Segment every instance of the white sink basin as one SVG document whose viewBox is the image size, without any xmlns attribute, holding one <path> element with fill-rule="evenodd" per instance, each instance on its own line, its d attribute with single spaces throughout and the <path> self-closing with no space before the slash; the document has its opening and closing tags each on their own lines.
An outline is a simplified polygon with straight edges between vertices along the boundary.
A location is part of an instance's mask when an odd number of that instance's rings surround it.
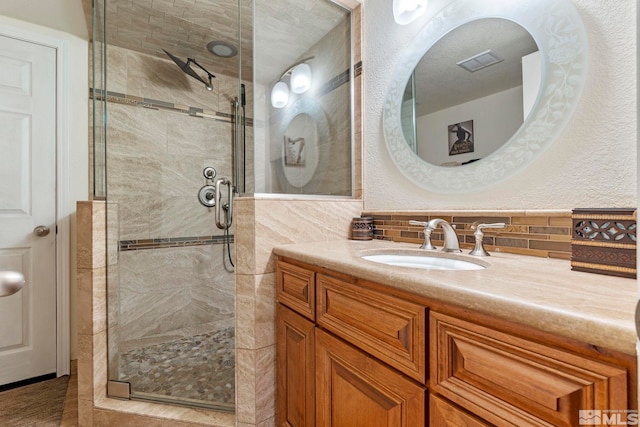
<svg viewBox="0 0 640 427">
<path fill-rule="evenodd" d="M 394 266 L 436 270 L 480 270 L 486 267 L 478 263 L 471 262 L 447 256 L 436 256 L 417 254 L 410 254 L 402 253 L 400 254 L 380 254 L 364 255 L 360 257 L 364 259 L 375 262 Z"/>
</svg>

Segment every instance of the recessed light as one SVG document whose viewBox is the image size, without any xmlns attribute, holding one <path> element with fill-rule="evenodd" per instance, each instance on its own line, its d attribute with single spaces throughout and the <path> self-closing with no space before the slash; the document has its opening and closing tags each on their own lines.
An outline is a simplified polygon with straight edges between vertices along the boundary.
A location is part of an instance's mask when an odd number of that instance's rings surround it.
<svg viewBox="0 0 640 427">
<path fill-rule="evenodd" d="M 212 53 L 217 56 L 222 57 L 234 57 L 237 53 L 237 48 L 233 45 L 227 42 L 223 41 L 212 41 L 207 44 L 207 49 Z"/>
</svg>

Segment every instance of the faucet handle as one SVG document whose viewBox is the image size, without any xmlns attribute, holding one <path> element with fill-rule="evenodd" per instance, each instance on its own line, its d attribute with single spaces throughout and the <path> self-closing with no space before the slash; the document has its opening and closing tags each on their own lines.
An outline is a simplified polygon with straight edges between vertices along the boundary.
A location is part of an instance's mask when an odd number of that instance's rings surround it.
<svg viewBox="0 0 640 427">
<path fill-rule="evenodd" d="M 424 227 L 424 231 L 425 239 L 424 243 L 420 247 L 420 249 L 435 250 L 436 248 L 431 241 L 431 234 L 433 230 L 430 226 L 428 222 L 418 221 L 414 220 L 410 220 L 409 223 L 411 225 L 418 225 Z"/>
<path fill-rule="evenodd" d="M 409 224 L 412 225 L 419 225 L 425 227 L 429 224 L 428 222 L 413 220 L 409 220 Z"/>
<path fill-rule="evenodd" d="M 507 225 L 504 223 L 492 223 L 488 224 L 482 223 L 475 223 L 471 225 L 471 230 L 481 230 L 486 228 L 490 228 L 495 229 L 503 228 Z"/>
<path fill-rule="evenodd" d="M 487 228 L 491 228 L 495 229 L 504 228 L 506 224 L 504 223 L 493 223 L 489 224 L 479 223 L 473 223 L 470 230 L 474 230 L 475 246 L 473 250 L 468 254 L 478 256 L 491 256 L 485 249 L 483 245 L 483 240 L 484 234 L 482 230 Z"/>
</svg>

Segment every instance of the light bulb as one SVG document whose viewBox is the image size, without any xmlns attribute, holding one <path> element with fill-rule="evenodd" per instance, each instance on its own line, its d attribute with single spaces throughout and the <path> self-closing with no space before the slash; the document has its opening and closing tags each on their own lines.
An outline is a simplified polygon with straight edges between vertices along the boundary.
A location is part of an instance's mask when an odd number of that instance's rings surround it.
<svg viewBox="0 0 640 427">
<path fill-rule="evenodd" d="M 305 63 L 301 63 L 294 68 L 291 73 L 291 78 L 290 83 L 292 92 L 299 94 L 306 92 L 311 86 L 311 69 L 309 65 Z"/>
<path fill-rule="evenodd" d="M 428 0 L 393 0 L 393 11 L 395 22 L 401 25 L 406 25 L 410 23 L 426 12 Z"/>
<path fill-rule="evenodd" d="M 271 103 L 274 108 L 282 108 L 288 103 L 289 97 L 289 90 L 285 82 L 279 81 L 273 86 L 271 93 Z"/>
</svg>

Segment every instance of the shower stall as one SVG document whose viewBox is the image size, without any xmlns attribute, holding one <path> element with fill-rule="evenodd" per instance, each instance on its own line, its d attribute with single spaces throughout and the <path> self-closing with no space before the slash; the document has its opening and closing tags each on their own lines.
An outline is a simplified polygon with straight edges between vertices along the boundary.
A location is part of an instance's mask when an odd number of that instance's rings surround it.
<svg viewBox="0 0 640 427">
<path fill-rule="evenodd" d="M 233 411 L 235 407 L 235 315 L 235 303 L 233 198 L 260 193 L 317 195 L 348 198 L 352 193 L 352 130 L 350 125 L 352 92 L 351 13 L 329 0 L 143 0 L 83 0 L 92 18 L 92 52 L 93 176 L 94 198 L 107 200 L 107 264 L 108 392 L 110 396 Z M 305 92 L 294 91 L 293 72 L 303 62 L 313 71 Z M 270 95 L 277 82 L 292 88 L 285 105 L 274 107 Z"/>
</svg>

